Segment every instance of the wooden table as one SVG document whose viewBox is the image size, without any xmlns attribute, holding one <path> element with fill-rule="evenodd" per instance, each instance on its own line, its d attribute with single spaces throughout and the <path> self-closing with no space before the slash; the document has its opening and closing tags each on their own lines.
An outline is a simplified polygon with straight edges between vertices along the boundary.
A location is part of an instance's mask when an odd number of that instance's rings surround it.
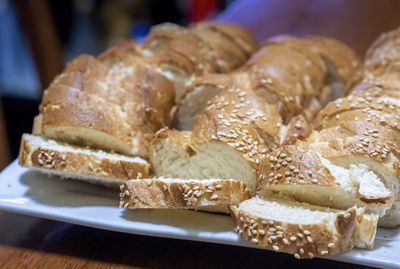
<svg viewBox="0 0 400 269">
<path fill-rule="evenodd" d="M 298 261 L 290 255 L 255 249 L 161 238 L 132 235 L 89 228 L 81 226 L 10 213 L 0 212 L 0 268 L 116 268 L 251 268 L 286 268 L 290 267 L 327 269 L 334 268 L 364 268 L 360 266 L 318 259 Z"/>
</svg>

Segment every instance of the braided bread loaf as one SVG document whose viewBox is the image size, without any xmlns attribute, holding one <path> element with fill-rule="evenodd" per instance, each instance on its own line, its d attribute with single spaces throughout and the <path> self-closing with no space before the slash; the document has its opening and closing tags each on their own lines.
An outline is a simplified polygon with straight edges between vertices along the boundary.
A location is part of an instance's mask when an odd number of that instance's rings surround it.
<svg viewBox="0 0 400 269">
<path fill-rule="evenodd" d="M 35 118 L 33 131 L 35 135 L 62 143 L 67 143 L 82 148 L 88 147 L 114 153 L 147 158 L 149 145 L 156 131 L 171 124 L 174 114 L 175 97 L 179 98 L 182 90 L 189 82 L 199 76 L 217 72 L 227 72 L 241 65 L 257 47 L 252 35 L 244 29 L 238 26 L 213 22 L 204 22 L 185 28 L 176 25 L 166 24 L 154 27 L 142 47 L 133 40 L 122 40 L 96 58 L 89 55 L 80 55 L 68 64 L 64 70 L 45 91 L 39 108 L 40 114 Z M 29 161 L 24 158 L 19 163 L 31 167 L 39 166 L 41 171 L 56 173 L 53 166 L 40 165 L 37 161 Z M 29 150 L 23 151 L 27 148 L 21 147 L 22 156 L 31 156 Z M 26 144 L 32 144 L 27 135 L 21 141 Z M 39 142 L 34 148 L 43 148 L 44 141 Z M 120 169 L 112 165 L 107 169 Z M 63 168 L 57 167 L 58 172 L 62 173 Z M 142 177 L 147 177 L 149 173 L 144 173 Z"/>
<path fill-rule="evenodd" d="M 207 105 L 207 101 L 223 90 L 237 87 L 243 90 L 255 91 L 266 103 L 276 105 L 284 122 L 289 122 L 294 115 L 303 114 L 310 120 L 328 101 L 343 96 L 346 84 L 355 73 L 359 65 L 358 57 L 349 48 L 335 40 L 322 37 L 308 37 L 301 39 L 286 37 L 277 37 L 263 43 L 261 47 L 249 60 L 244 66 L 233 73 L 228 75 L 212 75 L 200 77 L 192 82 L 187 88 L 177 106 L 177 125 L 178 129 L 192 130 L 194 120 L 203 110 Z"/>
<path fill-rule="evenodd" d="M 286 36 L 275 37 L 264 42 L 253 56 L 256 46 L 251 35 L 237 26 L 208 22 L 185 28 L 170 23 L 154 27 L 144 45 L 139 47 L 134 41 L 122 41 L 96 58 L 86 55 L 76 58 L 54 81 L 46 91 L 34 127 L 34 133 L 52 141 L 25 136 L 22 142 L 20 164 L 67 176 L 71 172 L 76 178 L 100 177 L 108 183 L 125 181 L 121 187 L 121 206 L 128 208 L 184 208 L 226 212 L 228 204 L 238 233 L 246 239 L 265 247 L 294 254 L 298 259 L 340 253 L 355 247 L 372 247 L 379 216 L 381 225 L 396 226 L 400 220 L 398 137 L 399 88 L 396 57 L 385 56 L 397 50 L 399 32 L 390 33 L 372 46 L 361 70 L 357 56 L 347 47 L 332 39 L 312 36 L 300 39 Z M 113 160 L 112 154 L 87 150 L 82 147 L 97 148 L 130 156 L 141 156 L 149 159 L 156 178 L 149 179 L 148 165 L 144 160 L 130 157 Z M 91 160 L 86 169 L 76 169 L 69 156 Z M 119 178 L 116 168 L 120 165 L 136 171 L 117 170 L 130 175 Z M 64 155 L 62 151 L 68 146 L 65 142 L 80 146 Z M 167 129 L 174 124 L 183 131 Z M 146 179 L 126 181 L 134 177 Z"/>
</svg>

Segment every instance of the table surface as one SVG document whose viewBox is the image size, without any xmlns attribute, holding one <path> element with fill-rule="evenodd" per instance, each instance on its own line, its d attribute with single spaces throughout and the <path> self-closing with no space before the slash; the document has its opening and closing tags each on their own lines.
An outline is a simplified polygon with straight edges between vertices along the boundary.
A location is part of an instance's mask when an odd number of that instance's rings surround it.
<svg viewBox="0 0 400 269">
<path fill-rule="evenodd" d="M 171 239 L 142 236 L 107 231 L 38 218 L 10 213 L 0 212 L 0 268 L 275 268 L 279 266 L 285 267 L 309 268 L 366 268 L 360 266 L 318 259 L 298 261 L 291 255 L 256 249 Z"/>
</svg>

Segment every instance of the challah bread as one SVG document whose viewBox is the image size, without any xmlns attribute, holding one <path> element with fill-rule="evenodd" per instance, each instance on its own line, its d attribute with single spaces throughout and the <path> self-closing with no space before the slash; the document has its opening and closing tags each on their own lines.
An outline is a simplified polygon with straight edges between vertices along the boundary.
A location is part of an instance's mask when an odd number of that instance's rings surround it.
<svg viewBox="0 0 400 269">
<path fill-rule="evenodd" d="M 132 180 L 124 182 L 121 186 L 121 199 L 120 206 L 125 208 L 134 209 L 193 209 L 200 210 L 205 209 L 207 210 L 212 209 L 224 212 L 229 212 L 227 206 L 232 204 L 236 205 L 245 200 L 250 198 L 250 193 L 243 182 L 237 180 L 227 179 L 184 179 L 162 178 L 147 178 L 149 179 Z"/>
<path fill-rule="evenodd" d="M 238 26 L 213 22 L 202 22 L 185 28 L 168 23 L 154 27 L 148 36 L 144 45 L 144 54 L 152 56 L 152 60 L 156 63 L 158 71 L 166 76 L 174 82 L 177 101 L 182 95 L 187 84 L 198 76 L 213 73 L 229 72 L 243 64 L 256 48 L 255 40 L 249 32 Z"/>
<path fill-rule="evenodd" d="M 245 181 L 246 185 L 254 192 L 257 177 L 261 176 L 263 163 L 267 152 L 279 145 L 280 139 L 282 122 L 276 106 L 267 104 L 252 91 L 243 91 L 238 88 L 232 88 L 223 91 L 212 99 L 209 105 L 197 119 L 192 132 L 184 131 L 165 130 L 158 132 L 151 146 L 150 160 L 156 176 L 164 176 L 176 178 L 236 178 Z"/>
<path fill-rule="evenodd" d="M 99 61 L 90 56 L 80 56 L 69 64 L 63 74 L 59 76 L 45 92 L 40 109 L 42 126 L 33 128 L 41 130 L 41 135 L 48 138 L 85 146 L 90 146 L 129 155 L 135 155 L 146 156 L 147 150 L 141 148 L 155 131 L 169 123 L 169 114 L 174 101 L 173 86 L 167 79 L 148 68 L 140 66 L 132 67 L 125 67 L 129 72 L 121 71 L 119 67 L 110 69 Z M 76 79 L 69 79 L 72 75 Z"/>
<path fill-rule="evenodd" d="M 129 180 L 149 176 L 149 164 L 145 160 L 138 157 L 131 157 L 123 155 L 107 153 L 103 151 L 77 147 L 54 141 L 55 140 L 46 140 L 39 136 L 24 134 L 21 141 L 21 148 L 18 159 L 20 165 L 51 175 L 58 175 L 64 178 L 70 178 L 82 180 L 91 183 L 104 185 L 108 187 L 116 188 L 125 181 Z"/>
<path fill-rule="evenodd" d="M 371 247 L 373 243 L 375 235 L 377 218 L 367 214 L 361 209 L 351 208 L 343 211 L 326 208 L 303 203 L 278 199 L 260 199 L 258 196 L 240 203 L 238 206 L 231 206 L 230 208 L 237 232 L 245 239 L 261 246 L 276 251 L 294 254 L 295 258 L 299 259 L 303 258 L 307 259 L 317 257 L 322 257 L 328 255 L 333 255 L 349 251 L 353 246 L 366 247 Z"/>
<path fill-rule="evenodd" d="M 310 120 L 327 102 L 343 95 L 345 86 L 355 72 L 359 65 L 358 58 L 351 49 L 335 40 L 322 37 L 310 37 L 301 39 L 285 36 L 278 36 L 263 43 L 262 47 L 253 55 L 243 67 L 229 75 L 205 76 L 195 80 L 187 86 L 185 92 L 178 103 L 177 122 L 177 129 L 191 130 L 193 121 L 206 106 L 206 102 L 222 90 L 232 87 L 238 87 L 242 90 L 254 91 L 268 103 L 277 105 L 284 122 L 289 122 L 293 116 L 302 113 Z"/>
</svg>

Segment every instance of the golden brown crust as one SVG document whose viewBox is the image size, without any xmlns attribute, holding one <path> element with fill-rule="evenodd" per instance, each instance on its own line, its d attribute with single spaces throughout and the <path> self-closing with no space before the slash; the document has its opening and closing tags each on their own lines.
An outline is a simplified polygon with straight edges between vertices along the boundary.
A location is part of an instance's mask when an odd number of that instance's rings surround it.
<svg viewBox="0 0 400 269">
<path fill-rule="evenodd" d="M 255 217 L 251 213 L 243 210 L 239 210 L 237 206 L 230 206 L 231 214 L 233 218 L 236 229 L 241 237 L 251 242 L 275 251 L 284 252 L 293 254 L 297 258 L 307 259 L 317 257 L 322 257 L 328 255 L 333 255 L 348 251 L 352 248 L 352 238 L 353 232 L 356 226 L 356 210 L 352 208 L 337 214 L 337 218 L 335 224 L 335 231 L 325 223 L 311 224 L 302 224 L 288 223 L 272 219 Z"/>
<path fill-rule="evenodd" d="M 307 185 L 330 186 L 334 187 L 339 185 L 336 180 L 329 171 L 322 163 L 319 157 L 314 153 L 298 146 L 290 145 L 286 146 L 283 146 L 268 154 L 268 159 L 265 164 L 266 170 L 264 176 L 258 180 L 257 190 L 266 189 L 270 186 L 275 185 L 297 185 L 295 184 L 303 185 Z"/>
<path fill-rule="evenodd" d="M 246 29 L 234 24 L 230 24 L 217 22 L 213 21 L 215 22 L 208 22 L 211 28 L 217 31 L 222 33 L 232 39 L 236 44 L 242 48 L 249 57 L 257 48 L 257 44 L 255 40 L 253 35 L 248 31 Z"/>
<path fill-rule="evenodd" d="M 298 139 L 302 140 L 309 136 L 310 135 L 312 131 L 312 127 L 310 123 L 301 115 L 300 115 L 293 117 L 287 126 L 285 131 L 283 135 L 281 135 L 281 140 L 280 144 L 283 145 L 290 145 L 295 143 Z"/>
<path fill-rule="evenodd" d="M 64 172 L 63 176 L 68 177 L 68 173 L 79 174 L 84 178 L 84 175 L 88 175 L 92 177 L 97 177 L 111 179 L 115 179 L 118 184 L 121 180 L 122 181 L 144 177 L 148 177 L 149 173 L 149 164 L 125 160 L 115 159 L 108 157 L 102 157 L 93 153 L 82 151 L 83 152 L 71 151 L 63 151 L 56 148 L 43 148 L 39 145 L 32 144 L 24 135 L 21 140 L 21 145 L 18 160 L 20 165 L 33 168 L 45 169 L 49 173 Z M 74 148 L 78 150 L 80 148 Z"/>
<path fill-rule="evenodd" d="M 109 62 L 111 64 L 117 61 L 122 62 L 129 66 L 133 66 L 138 64 L 139 61 L 143 65 L 143 54 L 142 49 L 136 40 L 131 39 L 129 40 L 119 40 L 118 42 L 98 56 L 98 60 L 106 64 Z"/>
<path fill-rule="evenodd" d="M 365 72 L 377 77 L 385 73 L 398 72 L 399 70 L 397 63 L 400 61 L 400 44 L 398 41 L 400 38 L 400 28 L 384 33 L 376 40 L 373 43 L 369 48 L 365 56 L 364 69 Z"/>
<path fill-rule="evenodd" d="M 337 71 L 342 78 L 345 82 L 349 82 L 353 77 L 356 71 L 356 70 L 360 68 L 361 62 L 359 58 L 351 48 L 340 42 L 334 39 L 320 36 L 306 36 L 305 41 L 311 44 L 310 49 L 320 54 L 331 62 L 335 65 Z"/>
<path fill-rule="evenodd" d="M 174 182 L 167 181 L 162 178 L 154 178 L 152 179 L 131 180 L 124 183 L 121 187 L 121 199 L 120 206 L 126 208 L 132 209 L 145 208 L 153 208 L 158 209 L 167 208 L 171 209 L 176 208 L 191 208 L 200 209 L 205 206 L 212 206 L 237 204 L 242 201 L 250 198 L 250 193 L 243 182 L 234 180 L 216 180 L 212 182 L 198 180 L 178 179 Z"/>
</svg>

